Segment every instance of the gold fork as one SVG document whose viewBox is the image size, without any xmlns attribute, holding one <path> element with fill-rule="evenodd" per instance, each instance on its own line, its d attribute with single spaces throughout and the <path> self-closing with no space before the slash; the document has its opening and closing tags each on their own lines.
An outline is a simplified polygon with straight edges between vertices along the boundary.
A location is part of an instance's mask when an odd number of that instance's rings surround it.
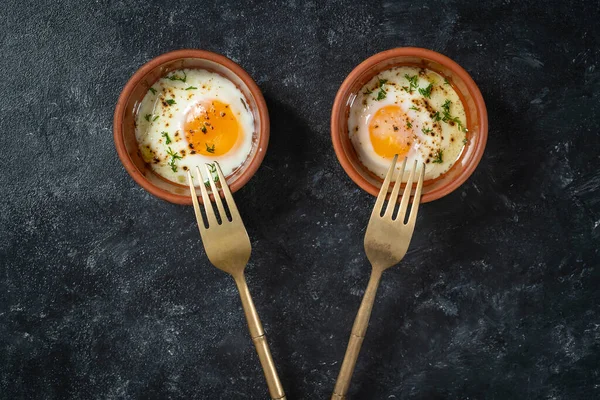
<svg viewBox="0 0 600 400">
<path fill-rule="evenodd" d="M 365 235 L 364 243 L 366 255 L 372 265 L 372 272 L 358 312 L 356 316 L 345 355 L 332 396 L 332 400 L 345 398 L 367 328 L 379 284 L 383 271 L 400 262 L 407 252 L 413 233 L 419 205 L 424 177 L 425 165 L 421 167 L 408 222 L 404 223 L 411 193 L 414 175 L 417 165 L 416 160 L 406 185 L 396 218 L 392 218 L 396 207 L 399 190 L 406 165 L 406 158 L 401 168 L 394 179 L 395 183 L 385 210 L 383 208 L 397 160 L 397 154 L 393 160 L 379 193 Z"/>
<path fill-rule="evenodd" d="M 219 164 L 215 162 L 212 170 L 205 166 L 208 179 L 219 214 L 222 223 L 219 223 L 203 180 L 202 174 L 197 166 L 196 169 L 206 217 L 206 226 L 202 215 L 191 173 L 188 170 L 188 179 L 192 196 L 195 213 L 205 251 L 210 262 L 216 267 L 232 275 L 238 288 L 250 333 L 258 354 L 272 399 L 285 399 L 285 395 L 274 364 L 264 331 L 253 302 L 244 275 L 244 270 L 251 253 L 251 244 L 242 220 Z M 229 210 L 230 220 L 227 215 L 222 201 L 212 176 L 212 172 L 216 172 Z"/>
</svg>

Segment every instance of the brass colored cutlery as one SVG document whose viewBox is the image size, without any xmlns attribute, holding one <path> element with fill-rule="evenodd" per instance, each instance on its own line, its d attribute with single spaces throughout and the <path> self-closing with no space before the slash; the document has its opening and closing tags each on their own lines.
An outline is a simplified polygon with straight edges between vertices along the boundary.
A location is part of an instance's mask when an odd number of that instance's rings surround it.
<svg viewBox="0 0 600 400">
<path fill-rule="evenodd" d="M 394 216 L 402 179 L 406 165 L 406 159 L 393 180 L 395 183 L 385 208 L 384 205 L 398 156 L 395 156 L 383 182 L 366 230 L 364 242 L 366 255 L 372 265 L 372 272 L 364 295 L 354 323 L 345 355 L 335 386 L 332 400 L 345 399 L 361 346 L 365 336 L 376 294 L 383 271 L 395 265 L 401 261 L 407 252 L 413 233 L 422 191 L 425 168 L 424 164 L 420 166 L 417 185 L 407 223 L 405 221 L 417 165 L 416 160 L 412 169 L 404 190 L 399 208 L 395 217 Z"/>
<path fill-rule="evenodd" d="M 401 168 L 396 172 L 397 155 L 388 170 L 375 204 L 365 235 L 364 243 L 367 257 L 372 265 L 371 275 L 354 323 L 345 355 L 332 396 L 332 400 L 345 399 L 361 346 L 365 336 L 376 294 L 383 271 L 399 263 L 406 254 L 413 234 L 421 196 L 425 172 L 425 165 L 414 163 L 398 207 L 398 198 L 407 161 L 405 159 Z M 261 323 L 249 292 L 244 275 L 244 270 L 251 254 L 251 244 L 242 220 L 220 167 L 216 161 L 211 169 L 207 164 L 205 174 L 209 183 L 203 184 L 205 178 L 198 167 L 196 171 L 203 204 L 199 204 L 191 172 L 187 172 L 195 213 L 204 247 L 209 261 L 216 267 L 230 274 L 234 279 L 238 288 L 252 339 L 254 343 L 265 375 L 271 398 L 280 400 L 286 398 L 272 358 Z M 415 175 L 418 175 L 416 189 L 411 204 L 411 196 Z M 224 199 L 220 196 L 215 180 L 220 183 Z M 213 194 L 214 206 L 206 186 L 209 186 Z M 391 183 L 393 187 L 387 203 L 388 191 Z M 213 173 L 218 174 L 214 180 Z"/>
<path fill-rule="evenodd" d="M 230 274 L 234 279 L 239 291 L 243 308 L 245 313 L 251 337 L 255 345 L 265 376 L 269 390 L 272 399 L 285 399 L 285 395 L 274 364 L 264 331 L 251 297 L 244 275 L 244 270 L 251 253 L 251 244 L 246 230 L 220 166 L 215 162 L 215 169 L 206 167 L 206 173 L 219 215 L 220 224 L 216 214 L 199 168 L 197 168 L 197 175 L 203 202 L 202 206 L 206 219 L 202 215 L 191 173 L 188 170 L 188 179 L 196 217 L 202 240 L 209 261 L 216 267 Z M 216 171 L 229 212 L 228 216 L 212 175 Z"/>
</svg>

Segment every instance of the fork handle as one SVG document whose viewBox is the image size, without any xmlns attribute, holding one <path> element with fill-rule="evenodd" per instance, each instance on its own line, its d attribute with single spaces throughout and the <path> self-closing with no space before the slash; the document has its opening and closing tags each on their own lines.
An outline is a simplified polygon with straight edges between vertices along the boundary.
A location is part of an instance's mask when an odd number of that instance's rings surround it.
<svg viewBox="0 0 600 400">
<path fill-rule="evenodd" d="M 273 400 L 286 400 L 282 385 L 279 379 L 271 353 L 268 345 L 264 331 L 249 291 L 244 275 L 242 273 L 241 276 L 235 278 L 236 283 L 240 294 L 242 304 L 247 321 L 251 337 L 256 349 L 267 383 L 270 395 Z"/>
<path fill-rule="evenodd" d="M 350 383 L 361 347 L 365 336 L 378 287 L 381 280 L 382 270 L 373 267 L 369 281 L 354 323 L 349 341 L 341 368 L 337 379 L 332 397 L 332 400 L 336 400 L 345 399 Z"/>
</svg>

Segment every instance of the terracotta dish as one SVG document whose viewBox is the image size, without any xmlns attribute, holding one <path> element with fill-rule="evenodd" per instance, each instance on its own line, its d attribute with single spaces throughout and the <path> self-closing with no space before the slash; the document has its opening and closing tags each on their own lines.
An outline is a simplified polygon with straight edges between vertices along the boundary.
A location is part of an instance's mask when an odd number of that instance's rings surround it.
<svg viewBox="0 0 600 400">
<path fill-rule="evenodd" d="M 127 171 L 136 182 L 153 195 L 176 204 L 192 205 L 192 201 L 189 186 L 171 182 L 154 173 L 149 165 L 142 159 L 135 136 L 135 114 L 140 103 L 151 85 L 171 71 L 187 68 L 203 69 L 218 73 L 233 82 L 245 96 L 249 107 L 253 114 L 255 127 L 252 140 L 252 149 L 246 160 L 240 167 L 227 177 L 227 182 L 232 192 L 239 190 L 254 174 L 264 158 L 269 138 L 269 117 L 265 101 L 260 90 L 252 78 L 237 64 L 224 56 L 204 50 L 179 50 L 164 54 L 153 59 L 138 69 L 125 86 L 118 100 L 114 114 L 113 130 L 115 145 L 120 159 Z"/>
<path fill-rule="evenodd" d="M 443 55 L 427 49 L 406 47 L 388 50 L 374 55 L 360 64 L 347 76 L 337 93 L 331 114 L 331 132 L 334 149 L 341 165 L 352 180 L 363 189 L 374 196 L 378 196 L 382 181 L 369 171 L 360 163 L 349 137 L 348 126 L 348 118 L 350 106 L 356 94 L 369 80 L 382 71 L 399 66 L 415 66 L 429 69 L 442 75 L 448 80 L 457 92 L 465 107 L 468 131 L 467 136 L 468 141 L 460 157 L 448 172 L 438 178 L 425 182 L 422 191 L 422 202 L 429 202 L 440 198 L 453 191 L 468 179 L 475 169 L 483 154 L 487 139 L 488 129 L 487 110 L 481 94 L 476 84 L 467 72 L 455 62 Z"/>
</svg>

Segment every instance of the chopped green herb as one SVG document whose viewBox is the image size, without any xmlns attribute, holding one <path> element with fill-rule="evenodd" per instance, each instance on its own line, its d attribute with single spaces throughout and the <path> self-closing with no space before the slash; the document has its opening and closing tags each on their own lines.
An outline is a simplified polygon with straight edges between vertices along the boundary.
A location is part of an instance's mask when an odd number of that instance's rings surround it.
<svg viewBox="0 0 600 400">
<path fill-rule="evenodd" d="M 207 129 L 205 125 L 203 125 L 201 129 L 201 131 L 205 134 L 207 133 Z"/>
<path fill-rule="evenodd" d="M 418 89 L 419 93 L 425 97 L 427 98 L 431 98 L 431 93 L 433 86 L 434 85 L 430 83 L 425 89 L 421 88 Z"/>
<path fill-rule="evenodd" d="M 167 100 L 166 101 L 166 102 L 169 106 L 177 103 L 176 102 L 174 99 L 169 99 Z"/>
<path fill-rule="evenodd" d="M 167 153 L 171 158 L 168 165 L 170 166 L 173 172 L 177 172 L 177 167 L 175 164 L 176 160 L 181 159 L 183 158 L 177 153 L 173 151 L 169 146 L 167 152 Z"/>
<path fill-rule="evenodd" d="M 424 134 L 428 134 L 432 132 L 432 130 L 433 129 L 424 127 L 423 126 L 422 131 Z"/>
<path fill-rule="evenodd" d="M 456 124 L 458 126 L 459 130 L 466 132 L 467 130 L 462 124 L 459 118 L 451 116 L 450 111 L 450 106 L 452 102 L 450 100 L 446 100 L 444 104 L 442 105 L 443 113 L 442 121 L 448 123 L 452 122 Z"/>
<path fill-rule="evenodd" d="M 386 89 L 385 91 L 384 86 L 387 82 L 387 79 L 379 79 L 379 87 L 380 89 L 377 96 L 376 100 L 378 101 L 382 100 L 386 98 L 387 94 Z"/>
<path fill-rule="evenodd" d="M 165 138 L 165 144 L 167 144 L 167 145 L 171 143 L 171 140 L 169 136 L 168 132 L 164 131 L 160 134 Z"/>
<path fill-rule="evenodd" d="M 442 151 L 441 149 L 437 151 L 436 156 L 432 162 L 435 163 L 439 163 L 439 164 L 443 163 L 443 149 Z"/>
<path fill-rule="evenodd" d="M 443 112 L 443 116 L 442 120 L 443 122 L 447 122 L 452 119 L 452 118 L 449 111 L 451 103 L 451 101 L 450 100 L 446 100 L 444 104 L 442 106 Z"/>
<path fill-rule="evenodd" d="M 157 120 L 159 117 L 158 115 L 156 116 L 152 119 L 153 122 Z"/>
<path fill-rule="evenodd" d="M 454 117 L 448 116 L 446 119 L 446 115 L 442 120 L 442 121 L 447 123 L 452 122 L 456 124 L 459 130 L 466 132 L 466 128 L 464 128 L 459 118 L 458 117 Z"/>
<path fill-rule="evenodd" d="M 144 117 L 146 121 L 150 121 L 150 118 L 153 116 L 150 114 L 146 114 L 145 117 Z"/>
<path fill-rule="evenodd" d="M 451 102 L 448 98 L 442 106 L 442 110 L 443 109 L 445 113 L 449 113 L 449 109 L 452 102 Z"/>
<path fill-rule="evenodd" d="M 157 93 L 156 89 L 155 89 L 152 87 L 150 87 L 149 90 L 153 94 L 155 95 Z"/>
<path fill-rule="evenodd" d="M 444 78 L 444 82 L 446 85 L 450 85 L 449 80 L 448 82 L 447 78 Z"/>
<path fill-rule="evenodd" d="M 190 86 L 188 87 L 184 90 L 189 90 L 198 89 L 198 88 L 194 86 Z"/>
<path fill-rule="evenodd" d="M 367 88 L 363 94 L 368 95 L 374 93 L 369 89 Z"/>
<path fill-rule="evenodd" d="M 418 75 L 410 76 L 407 74 L 405 74 L 404 77 L 409 81 L 409 85 L 408 92 L 411 93 L 415 90 L 414 89 L 418 88 Z"/>
<path fill-rule="evenodd" d="M 453 117 L 446 111 L 445 110 L 442 119 L 442 121 L 448 123 L 449 121 L 453 121 Z"/>
<path fill-rule="evenodd" d="M 215 145 L 213 143 L 213 145 L 209 147 L 207 143 L 205 143 L 206 147 L 206 151 L 210 153 L 214 153 L 215 149 Z"/>
<path fill-rule="evenodd" d="M 187 79 L 187 75 L 186 75 L 185 71 L 182 71 L 184 76 L 182 77 L 179 76 L 175 74 L 170 76 L 167 76 L 167 80 L 168 79 L 172 81 L 180 81 L 185 83 Z"/>
<path fill-rule="evenodd" d="M 436 111 L 433 116 L 432 119 L 435 121 L 440 121 L 441 119 L 441 117 L 439 111 Z"/>
<path fill-rule="evenodd" d="M 209 163 L 205 165 L 207 165 L 210 173 L 213 179 L 214 184 L 219 182 L 219 176 L 215 174 L 217 174 L 216 165 L 213 163 Z M 204 183 L 206 187 L 210 187 L 210 181 L 208 180 L 207 179 Z"/>
<path fill-rule="evenodd" d="M 414 106 L 411 106 L 409 109 L 411 110 L 420 111 L 420 109 Z"/>
<path fill-rule="evenodd" d="M 462 142 L 466 145 L 469 141 L 467 138 L 464 138 Z"/>
<path fill-rule="evenodd" d="M 219 178 L 218 176 L 214 176 L 213 179 L 213 181 L 215 184 L 219 182 Z M 207 188 L 210 188 L 210 181 L 208 180 L 207 179 L 204 183 Z"/>
<path fill-rule="evenodd" d="M 412 123 L 409 121 L 407 121 L 406 125 L 408 128 L 412 128 Z"/>
</svg>

